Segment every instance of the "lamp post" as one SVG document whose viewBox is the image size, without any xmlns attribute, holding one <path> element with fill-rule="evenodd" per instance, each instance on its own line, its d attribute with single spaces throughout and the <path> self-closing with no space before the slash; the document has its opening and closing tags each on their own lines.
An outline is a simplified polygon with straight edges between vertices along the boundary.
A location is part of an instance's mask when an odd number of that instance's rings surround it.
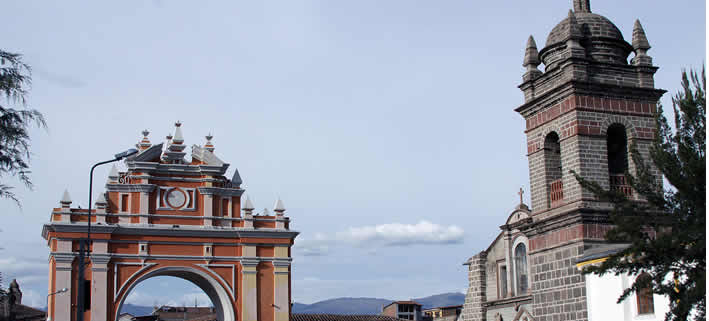
<svg viewBox="0 0 709 321">
<path fill-rule="evenodd" d="M 94 169 L 98 166 L 109 163 L 115 162 L 132 155 L 138 153 L 138 150 L 132 148 L 114 155 L 114 159 L 109 160 L 96 163 L 91 168 L 90 172 L 89 193 L 88 216 L 88 221 L 87 238 L 79 241 L 80 245 L 78 262 L 79 272 L 77 305 L 76 318 L 77 321 L 84 321 L 84 313 L 85 309 L 84 304 L 86 300 L 85 278 L 84 273 L 85 272 L 84 259 L 86 255 L 86 252 L 90 252 L 91 226 L 92 191 L 93 175 Z"/>
<path fill-rule="evenodd" d="M 67 288 L 63 288 L 59 290 L 48 294 L 46 299 L 47 305 L 47 312 L 46 310 L 47 316 L 47 321 L 51 320 L 51 318 L 49 316 L 49 297 L 56 294 L 67 292 L 68 290 Z"/>
</svg>

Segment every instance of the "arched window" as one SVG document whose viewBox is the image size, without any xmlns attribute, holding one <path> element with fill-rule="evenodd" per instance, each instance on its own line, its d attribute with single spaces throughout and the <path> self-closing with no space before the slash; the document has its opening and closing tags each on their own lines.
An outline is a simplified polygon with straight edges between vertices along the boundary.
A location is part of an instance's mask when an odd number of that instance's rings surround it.
<svg viewBox="0 0 709 321">
<path fill-rule="evenodd" d="M 561 161 L 561 148 L 558 133 L 552 132 L 545 137 L 544 146 L 544 160 L 546 177 L 546 181 L 549 187 L 549 206 L 553 207 L 559 202 L 563 200 L 562 168 Z"/>
<path fill-rule="evenodd" d="M 637 306 L 637 314 L 654 314 L 654 307 L 652 287 L 651 278 L 647 273 L 641 273 L 636 280 L 637 283 L 639 279 L 640 280 L 650 282 L 647 286 L 642 287 L 636 291 Z"/>
<path fill-rule="evenodd" d="M 624 126 L 620 124 L 612 124 L 607 131 L 607 148 L 610 189 L 620 191 L 629 196 L 632 192 L 625 179 L 624 173 L 628 170 L 628 160 L 627 137 L 626 130 Z"/>
<path fill-rule="evenodd" d="M 611 175 L 616 174 L 622 174 L 628 169 L 627 144 L 627 138 L 625 126 L 618 124 L 613 124 L 608 128 L 607 133 L 608 168 Z"/>
<path fill-rule="evenodd" d="M 527 258 L 527 254 L 526 247 L 524 243 L 519 243 L 514 250 L 515 275 L 517 295 L 522 295 L 527 293 L 528 287 L 528 279 Z"/>
</svg>

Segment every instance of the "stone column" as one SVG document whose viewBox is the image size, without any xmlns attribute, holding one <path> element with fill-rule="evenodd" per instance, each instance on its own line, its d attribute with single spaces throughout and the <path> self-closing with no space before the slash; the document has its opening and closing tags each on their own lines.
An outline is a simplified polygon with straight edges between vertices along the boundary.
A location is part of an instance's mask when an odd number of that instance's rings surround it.
<svg viewBox="0 0 709 321">
<path fill-rule="evenodd" d="M 289 306 L 290 302 L 289 293 L 289 289 L 290 285 L 289 280 L 289 272 L 290 262 L 274 262 L 274 302 L 275 306 L 274 321 L 289 321 Z"/>
<path fill-rule="evenodd" d="M 483 251 L 475 256 L 471 257 L 469 261 L 464 264 L 469 266 L 469 285 L 465 300 L 462 316 L 463 321 L 486 321 L 486 312 L 483 305 L 486 301 L 486 257 L 487 253 Z"/>
<path fill-rule="evenodd" d="M 74 255 L 63 255 L 55 254 L 54 257 L 56 274 L 55 279 L 55 289 L 67 288 L 68 291 L 64 293 L 59 293 L 52 296 L 54 303 L 53 315 L 50 315 L 51 320 L 59 321 L 62 320 L 71 320 L 71 314 L 72 310 L 71 301 L 72 296 L 76 295 L 72 288 L 72 263 L 74 259 Z"/>
<path fill-rule="evenodd" d="M 241 321 L 258 321 L 257 288 L 257 270 L 258 260 L 241 260 L 242 270 L 242 305 L 241 309 L 242 313 Z M 254 247 L 252 246 L 244 246 L 247 247 Z"/>
<path fill-rule="evenodd" d="M 92 270 L 91 293 L 91 321 L 107 321 L 108 311 L 107 301 L 108 295 L 108 263 L 110 260 L 110 256 L 103 254 L 99 254 L 97 255 L 91 255 Z M 96 248 L 97 243 L 94 243 L 94 248 Z"/>
</svg>

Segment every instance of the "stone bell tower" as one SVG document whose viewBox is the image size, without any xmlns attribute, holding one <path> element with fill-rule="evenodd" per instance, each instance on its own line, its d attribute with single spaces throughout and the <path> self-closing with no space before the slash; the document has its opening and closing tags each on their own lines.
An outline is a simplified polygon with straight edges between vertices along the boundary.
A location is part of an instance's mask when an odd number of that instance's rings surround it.
<svg viewBox="0 0 709 321">
<path fill-rule="evenodd" d="M 629 149 L 634 144 L 645 160 L 649 160 L 649 151 L 655 131 L 654 115 L 658 101 L 665 91 L 654 87 L 654 74 L 658 68 L 652 64 L 652 58 L 647 54 L 650 46 L 640 22 L 636 20 L 632 33 L 632 43 L 626 42 L 620 30 L 608 19 L 591 11 L 590 0 L 573 0 L 573 8 L 563 20 L 551 30 L 542 49 L 538 51 L 534 38 L 530 36 L 527 43 L 523 64 L 526 69 L 519 87 L 524 94 L 524 103 L 516 109 L 526 120 L 527 150 L 531 187 L 532 221 L 519 229 L 529 238 L 530 277 L 533 297 L 532 309 L 535 320 L 555 320 L 559 317 L 568 320 L 587 320 L 584 278 L 574 267 L 575 260 L 590 248 L 603 243 L 605 234 L 610 227 L 607 215 L 611 205 L 597 201 L 592 193 L 583 190 L 570 171 L 596 182 L 603 187 L 621 191 L 631 198 L 637 197 L 626 183 L 623 174 L 626 170 L 634 172 L 635 166 L 629 156 Z"/>
</svg>

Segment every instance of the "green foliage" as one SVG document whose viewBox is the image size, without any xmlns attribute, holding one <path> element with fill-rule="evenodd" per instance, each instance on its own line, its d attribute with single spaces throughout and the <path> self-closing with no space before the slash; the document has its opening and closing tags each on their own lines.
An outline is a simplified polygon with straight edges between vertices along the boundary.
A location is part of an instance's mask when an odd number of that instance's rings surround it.
<svg viewBox="0 0 709 321">
<path fill-rule="evenodd" d="M 28 127 L 33 123 L 42 128 L 46 128 L 46 123 L 43 116 L 39 111 L 26 108 L 26 97 L 28 88 L 31 84 L 30 67 L 22 61 L 21 55 L 0 50 L 0 95 L 6 99 L 0 100 L 0 179 L 4 179 L 7 175 L 15 176 L 30 190 L 33 186 L 29 177 L 30 141 Z M 12 186 L 0 183 L 0 197 L 12 199 L 20 206 L 20 202 L 12 190 Z M 10 107 L 18 105 L 23 109 L 17 109 Z"/>
<path fill-rule="evenodd" d="M 644 161 L 633 144 L 630 149 L 631 156 L 636 167 L 635 175 L 625 172 L 626 178 L 636 193 L 648 202 L 628 200 L 621 192 L 606 191 L 597 184 L 586 180 L 574 174 L 583 187 L 593 192 L 599 199 L 610 202 L 615 206 L 610 216 L 615 227 L 607 233 L 606 237 L 609 242 L 630 244 L 628 248 L 611 256 L 599 266 L 588 267 L 584 272 L 602 275 L 606 273 L 628 273 L 637 275 L 642 272 L 648 273 L 652 278 L 639 279 L 620 296 L 618 303 L 640 289 L 651 287 L 654 293 L 667 296 L 670 300 L 670 309 L 665 320 L 706 320 L 706 306 L 706 146 L 705 124 L 706 120 L 705 75 L 702 69 L 701 78 L 697 72 L 682 72 L 682 91 L 676 94 L 672 100 L 675 116 L 673 129 L 663 115 L 661 105 L 656 116 L 657 134 L 650 155 L 654 167 Z M 662 174 L 670 186 L 663 190 L 656 179 L 658 174 Z"/>
</svg>

